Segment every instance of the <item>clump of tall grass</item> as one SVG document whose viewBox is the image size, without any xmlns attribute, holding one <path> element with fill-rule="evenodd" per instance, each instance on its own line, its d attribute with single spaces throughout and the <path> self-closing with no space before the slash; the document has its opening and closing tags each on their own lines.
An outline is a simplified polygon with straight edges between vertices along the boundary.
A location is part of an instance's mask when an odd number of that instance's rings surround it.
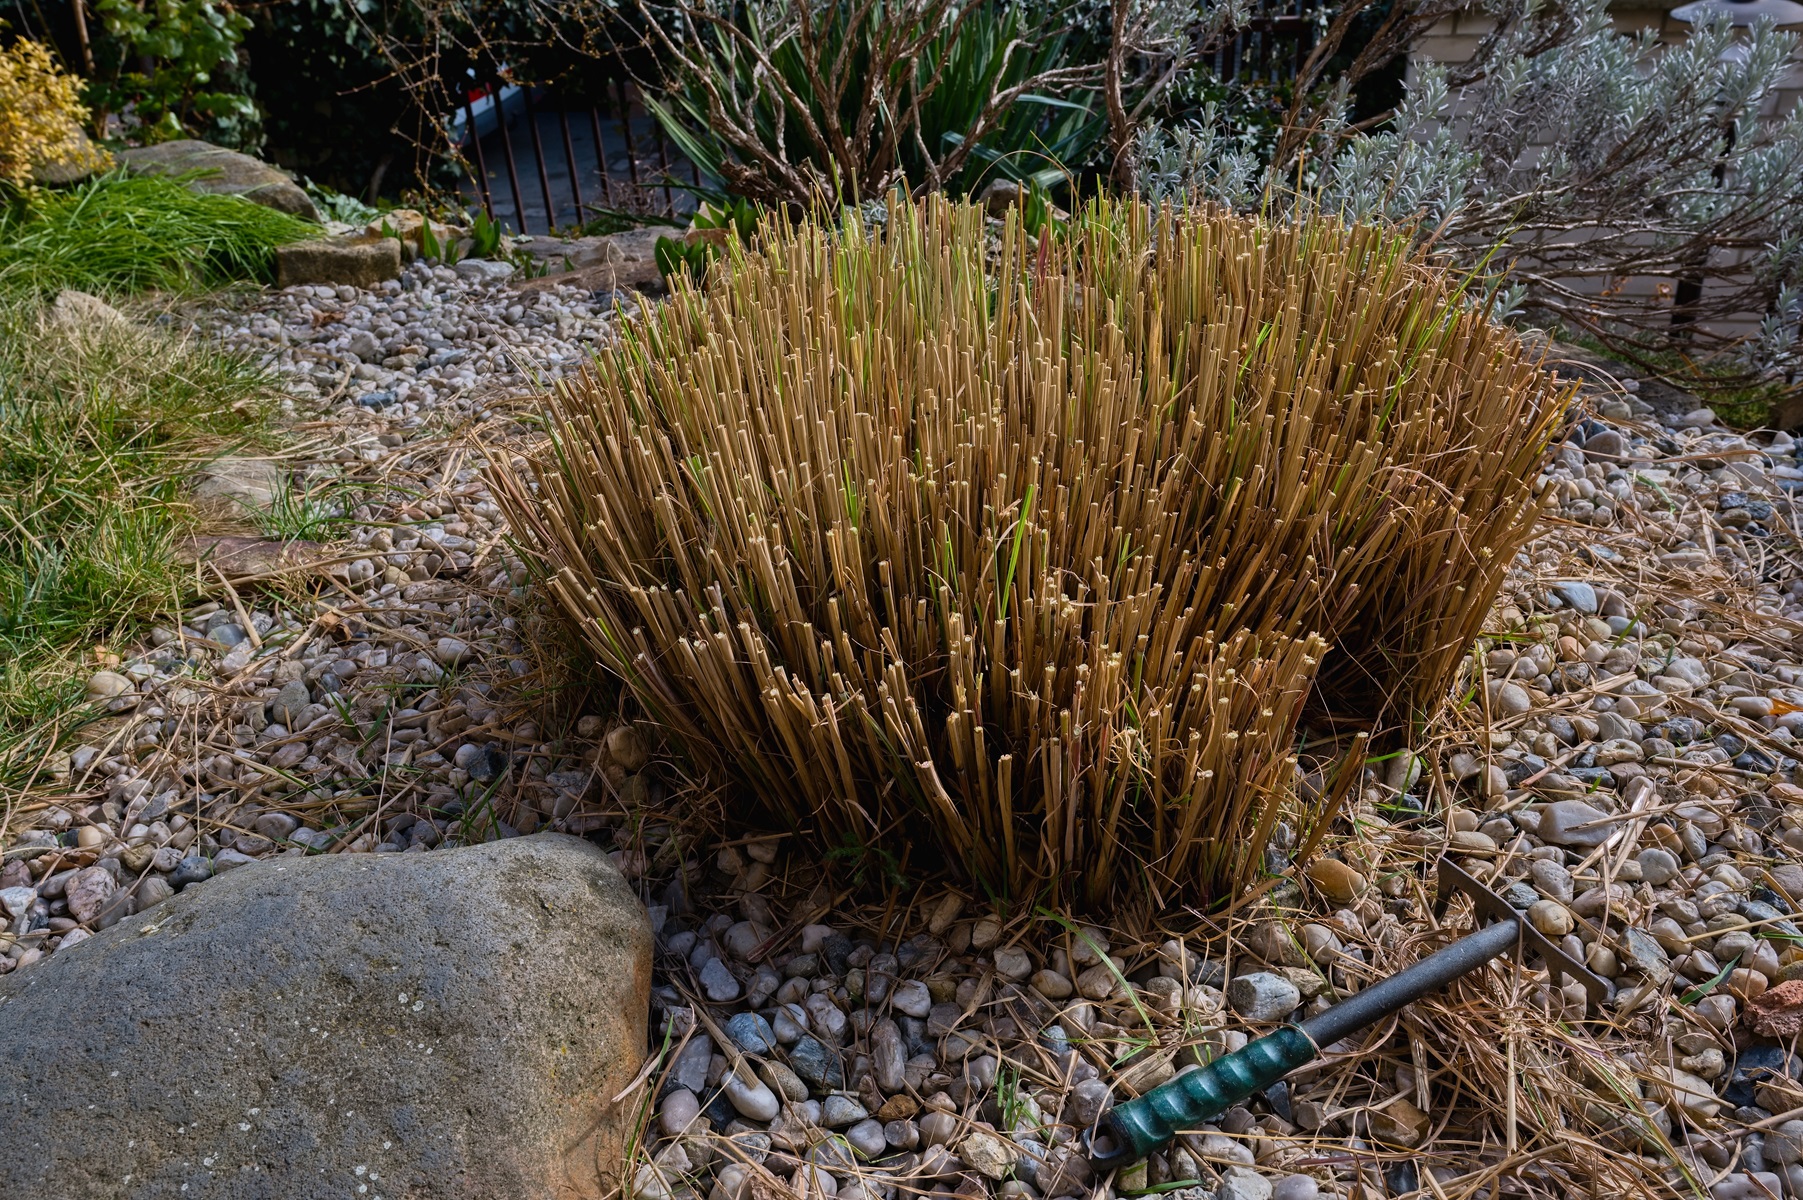
<svg viewBox="0 0 1803 1200">
<path fill-rule="evenodd" d="M 0 209 L 0 290 L 28 290 L 47 296 L 69 288 L 100 294 L 119 294 L 154 289 L 174 292 L 212 287 L 236 281 L 267 281 L 273 278 L 276 247 L 320 233 L 316 225 L 236 196 L 196 194 L 178 179 L 110 172 L 66 190 L 39 190 L 22 195 L 10 209 Z"/>
<path fill-rule="evenodd" d="M 1531 479 L 1563 412 L 1559 397 L 1519 344 L 1393 233 L 1317 219 L 1279 226 L 1208 211 L 1154 213 L 1140 204 L 1095 202 L 1061 235 L 1030 236 L 1011 217 L 996 246 L 980 211 L 932 200 L 894 204 L 882 232 L 766 225 L 759 254 L 735 250 L 701 288 L 682 283 L 549 399 L 547 446 L 501 479 L 513 527 L 544 565 L 551 593 L 597 659 L 700 759 L 723 767 L 775 819 L 836 845 L 936 848 L 992 892 L 1092 902 L 1141 888 L 1157 901 L 1213 897 L 1253 881 L 1280 818 L 1306 837 L 1330 814 L 1297 798 L 1295 746 L 1305 712 L 1364 726 L 1399 722 L 1440 698 L 1531 522 Z"/>
<path fill-rule="evenodd" d="M 6 776 L 10 749 L 82 696 L 76 658 L 107 640 L 135 637 L 137 624 L 188 599 L 174 551 L 177 539 L 193 530 L 197 516 L 184 498 L 188 479 L 200 464 L 257 433 L 271 383 L 248 359 L 106 315 L 104 309 L 59 313 L 26 297 L 0 295 L 0 496 L 0 777 Z"/>
</svg>

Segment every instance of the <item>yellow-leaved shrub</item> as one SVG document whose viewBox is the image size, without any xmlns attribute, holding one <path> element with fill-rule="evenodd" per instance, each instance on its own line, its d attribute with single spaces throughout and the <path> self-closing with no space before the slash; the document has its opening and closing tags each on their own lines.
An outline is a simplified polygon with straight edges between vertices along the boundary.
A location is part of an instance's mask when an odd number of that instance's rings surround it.
<svg viewBox="0 0 1803 1200">
<path fill-rule="evenodd" d="M 48 50 L 40 43 L 24 38 L 0 51 L 0 180 L 20 187 L 32 184 L 36 172 L 48 167 L 93 169 L 105 166 L 108 156 L 89 141 L 82 128 L 89 114 L 79 97 L 80 80 L 59 70 Z"/>
</svg>

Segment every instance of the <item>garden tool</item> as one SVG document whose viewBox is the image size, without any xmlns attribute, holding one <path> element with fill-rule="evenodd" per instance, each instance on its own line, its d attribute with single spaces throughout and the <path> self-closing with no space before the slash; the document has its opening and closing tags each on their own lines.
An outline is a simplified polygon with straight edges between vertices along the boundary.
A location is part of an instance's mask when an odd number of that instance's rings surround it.
<svg viewBox="0 0 1803 1200">
<path fill-rule="evenodd" d="M 1608 984 L 1538 931 L 1517 910 L 1446 857 L 1438 865 L 1436 914 L 1442 913 L 1454 893 L 1463 893 L 1471 899 L 1479 929 L 1419 962 L 1311 1018 L 1284 1027 L 1210 1063 L 1187 1072 L 1105 1112 L 1085 1138 L 1086 1152 L 1098 1172 L 1133 1163 L 1165 1145 L 1180 1132 L 1197 1129 L 1244 1099 L 1277 1083 L 1286 1075 L 1315 1059 L 1323 1048 L 1379 1022 L 1409 1004 L 1506 953 L 1538 955 L 1549 970 L 1578 980 L 1593 1007 L 1607 998 Z"/>
</svg>

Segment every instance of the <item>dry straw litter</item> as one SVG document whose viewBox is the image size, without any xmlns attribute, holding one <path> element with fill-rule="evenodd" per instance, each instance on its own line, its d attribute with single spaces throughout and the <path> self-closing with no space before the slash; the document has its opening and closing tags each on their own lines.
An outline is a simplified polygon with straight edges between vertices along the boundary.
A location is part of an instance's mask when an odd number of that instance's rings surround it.
<svg viewBox="0 0 1803 1200">
<path fill-rule="evenodd" d="M 768 817 L 839 848 L 933 847 L 991 894 L 1085 904 L 1135 892 L 1157 904 L 1217 897 L 1255 882 L 1276 829 L 1308 845 L 1331 817 L 1334 788 L 1298 789 L 1298 754 L 1330 731 L 1342 748 L 1405 725 L 1439 702 L 1532 520 L 1531 479 L 1564 418 L 1564 397 L 1510 333 L 1489 322 L 1460 279 L 1420 261 L 1393 232 L 1317 220 L 1279 226 L 1207 210 L 1155 212 L 1136 202 L 1095 201 L 1062 230 L 1037 233 L 940 199 L 893 202 L 875 230 L 768 223 L 754 253 L 736 245 L 701 287 L 681 283 L 548 399 L 546 443 L 500 480 L 510 520 L 583 643 L 701 763 L 723 770 Z"/>
</svg>

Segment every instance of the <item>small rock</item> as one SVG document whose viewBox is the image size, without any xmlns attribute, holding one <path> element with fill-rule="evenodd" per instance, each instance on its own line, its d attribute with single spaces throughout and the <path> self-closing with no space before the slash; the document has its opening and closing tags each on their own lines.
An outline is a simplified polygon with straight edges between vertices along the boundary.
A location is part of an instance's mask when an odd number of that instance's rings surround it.
<svg viewBox="0 0 1803 1200">
<path fill-rule="evenodd" d="M 741 992 L 741 985 L 726 964 L 718 958 L 710 958 L 702 967 L 699 973 L 701 983 L 709 999 L 716 1003 L 725 1003 L 737 999 Z"/>
<path fill-rule="evenodd" d="M 178 892 L 191 884 L 204 882 L 212 877 L 213 871 L 212 865 L 206 858 L 196 855 L 191 855 L 181 860 L 170 875 L 169 882 Z"/>
<path fill-rule="evenodd" d="M 1272 1200 L 1318 1200 L 1320 1193 L 1319 1183 L 1311 1176 L 1296 1174 L 1280 1178 L 1274 1183 L 1272 1191 Z"/>
<path fill-rule="evenodd" d="M 870 1037 L 873 1074 L 880 1091 L 892 1095 L 901 1091 L 905 1085 L 905 1065 L 906 1053 L 897 1024 L 892 1020 L 886 1018 L 876 1022 L 871 1028 Z"/>
<path fill-rule="evenodd" d="M 269 705 L 269 721 L 291 728 L 299 714 L 311 703 L 309 689 L 303 681 L 293 680 L 283 685 Z"/>
<path fill-rule="evenodd" d="M 789 1061 L 796 1074 L 816 1090 L 823 1091 L 837 1090 L 843 1086 L 843 1068 L 837 1053 L 813 1036 L 803 1036 L 789 1050 Z"/>
<path fill-rule="evenodd" d="M 1221 1174 L 1221 1180 L 1215 1192 L 1215 1200 L 1272 1200 L 1274 1190 L 1272 1184 L 1256 1171 L 1243 1166 L 1228 1166 Z"/>
<path fill-rule="evenodd" d="M 1547 805 L 1542 809 L 1538 834 L 1542 840 L 1559 845 L 1583 847 L 1594 847 L 1608 838 L 1616 828 L 1613 824 L 1596 825 L 1586 828 L 1580 828 L 1605 818 L 1609 815 L 1580 800 L 1560 800 Z"/>
<path fill-rule="evenodd" d="M 448 668 L 454 668 L 462 665 L 470 659 L 472 651 L 468 643 L 460 639 L 447 636 L 438 639 L 435 645 L 435 657 L 440 664 Z"/>
<path fill-rule="evenodd" d="M 888 1142 L 884 1123 L 870 1118 L 858 1122 L 845 1131 L 845 1139 L 860 1156 L 867 1160 L 876 1158 L 886 1153 Z"/>
<path fill-rule="evenodd" d="M 151 875 L 143 879 L 134 891 L 136 912 L 143 912 L 175 896 L 175 890 L 171 884 L 161 876 Z"/>
<path fill-rule="evenodd" d="M 1680 869 L 1680 863 L 1676 856 L 1663 848 L 1651 847 L 1640 851 L 1636 859 L 1642 869 L 1642 880 L 1654 887 L 1663 886 L 1677 876 Z"/>
<path fill-rule="evenodd" d="M 1710 1200 L 1766 1200 L 1784 1194 L 1784 1186 L 1776 1173 L 1763 1171 L 1731 1173 L 1713 1184 L 1710 1190 Z"/>
<path fill-rule="evenodd" d="M 1532 702 L 1526 690 L 1512 681 L 1505 681 L 1495 686 L 1492 698 L 1492 707 L 1496 715 L 1508 717 L 1525 715 L 1531 710 Z"/>
<path fill-rule="evenodd" d="M 1107 1083 L 1099 1079 L 1089 1079 L 1078 1082 L 1072 1089 L 1067 1104 L 1067 1115 L 1070 1123 L 1079 1128 L 1091 1127 L 1111 1101 L 1111 1089 Z"/>
<path fill-rule="evenodd" d="M 1431 1124 L 1429 1117 L 1406 1099 L 1399 1098 L 1370 1111 L 1368 1118 L 1372 1136 L 1383 1142 L 1412 1148 L 1419 1145 L 1429 1131 Z"/>
<path fill-rule="evenodd" d="M 1622 931 L 1620 938 L 1620 959 L 1626 966 L 1647 976 L 1655 982 L 1662 982 L 1671 975 L 1669 958 L 1665 950 L 1651 934 L 1638 928 L 1628 927 Z"/>
<path fill-rule="evenodd" d="M 1594 615 L 1598 609 L 1598 600 L 1594 587 L 1589 583 L 1578 581 L 1567 581 L 1554 584 L 1554 591 L 1568 607 L 1586 615 Z"/>
<path fill-rule="evenodd" d="M 826 1128 L 835 1129 L 846 1127 L 867 1119 L 869 1115 L 868 1110 L 861 1104 L 847 1096 L 835 1093 L 827 1095 L 822 1103 L 821 1125 Z"/>
<path fill-rule="evenodd" d="M 1527 911 L 1529 920 L 1537 931 L 1549 937 L 1560 938 L 1571 932 L 1574 927 L 1574 919 L 1564 905 L 1549 899 L 1542 899 L 1531 905 Z"/>
<path fill-rule="evenodd" d="M 1032 961 L 1026 951 L 1018 947 L 1012 946 L 999 949 L 994 952 L 993 959 L 997 974 L 1006 980 L 1017 981 L 1027 978 L 1033 970 Z"/>
<path fill-rule="evenodd" d="M 203 466 L 193 490 L 196 499 L 217 499 L 239 509 L 270 510 L 287 488 L 287 475 L 278 463 L 270 459 L 224 455 Z"/>
<path fill-rule="evenodd" d="M 131 680 L 123 675 L 112 671 L 103 670 L 96 672 L 88 678 L 86 689 L 87 698 L 92 701 L 108 700 L 133 691 L 134 686 Z"/>
<path fill-rule="evenodd" d="M 1695 1118 L 1709 1119 L 1721 1110 L 1723 1103 L 1715 1094 L 1709 1082 L 1675 1067 L 1653 1064 L 1648 1068 L 1652 1081 L 1668 1098 Z"/>
<path fill-rule="evenodd" d="M 1803 980 L 1790 980 L 1777 984 L 1747 1004 L 1745 1022 L 1755 1033 L 1787 1042 L 1803 1033 Z"/>
<path fill-rule="evenodd" d="M 212 869 L 215 874 L 221 874 L 240 867 L 257 865 L 261 860 L 236 850 L 226 849 L 218 852 L 212 859 Z"/>
<path fill-rule="evenodd" d="M 1763 1149 L 1767 1161 L 1783 1165 L 1803 1163 L 1803 1120 L 1791 1120 L 1784 1123 L 1766 1133 Z"/>
<path fill-rule="evenodd" d="M 750 1120 L 766 1122 L 774 1119 L 781 1109 L 776 1096 L 770 1089 L 760 1082 L 747 1082 L 737 1071 L 729 1070 L 722 1080 L 723 1090 L 733 1108 Z"/>
<path fill-rule="evenodd" d="M 891 996 L 891 1003 L 894 1008 L 912 1017 L 924 1019 L 930 1011 L 933 1003 L 932 997 L 925 984 L 918 981 L 906 981 L 897 986 Z"/>
<path fill-rule="evenodd" d="M 1263 1022 L 1280 1020 L 1290 1015 L 1301 1002 L 1301 993 L 1294 983 L 1280 975 L 1267 972 L 1255 972 L 1237 977 L 1229 982 L 1226 997 L 1237 1013 L 1248 1020 Z"/>
<path fill-rule="evenodd" d="M 1013 1167 L 1017 1157 L 1015 1149 L 1010 1143 L 986 1131 L 976 1130 L 965 1138 L 958 1148 L 958 1154 L 966 1164 L 988 1178 L 998 1181 L 1006 1177 Z"/>
<path fill-rule="evenodd" d="M 1618 430 L 1605 429 L 1586 439 L 1583 445 L 1584 454 L 1589 461 L 1610 464 L 1618 462 L 1626 457 L 1630 447 L 1628 437 Z"/>
<path fill-rule="evenodd" d="M 1547 898 L 1564 904 L 1572 901 L 1574 893 L 1574 881 L 1570 872 L 1563 864 L 1544 859 L 1536 859 L 1529 865 L 1529 874 L 1537 890 Z"/>
<path fill-rule="evenodd" d="M 776 1036 L 769 1023 L 764 1017 L 754 1012 L 741 1012 L 733 1015 L 725 1024 L 725 1031 L 730 1039 L 743 1051 L 754 1054 L 768 1054 L 775 1050 L 778 1044 Z"/>
<path fill-rule="evenodd" d="M 285 841 L 299 828 L 299 820 L 290 814 L 278 812 L 271 812 L 260 815 L 253 826 L 257 834 L 272 841 Z"/>
<path fill-rule="evenodd" d="M 659 1125 L 666 1136 L 677 1137 L 689 1132 L 701 1114 L 701 1106 L 696 1096 L 685 1088 L 676 1088 L 664 1097 L 659 1112 Z"/>
<path fill-rule="evenodd" d="M 110 872 L 98 865 L 80 870 L 68 883 L 65 892 L 65 899 L 70 915 L 77 921 L 86 924 L 98 917 L 118 890 L 118 883 Z"/>
<path fill-rule="evenodd" d="M 639 772 L 649 761 L 649 751 L 642 736 L 633 725 L 620 725 L 609 731 L 605 739 L 605 747 L 610 758 L 629 774 Z"/>
<path fill-rule="evenodd" d="M 8 917 L 18 918 L 26 915 L 38 898 L 38 893 L 34 888 L 27 886 L 14 886 L 0 890 L 0 907 Z"/>
<path fill-rule="evenodd" d="M 475 282 L 492 284 L 506 281 L 511 278 L 515 271 L 513 264 L 491 260 L 477 259 L 466 259 L 457 263 L 453 269 L 461 277 Z"/>
<path fill-rule="evenodd" d="M 1311 882 L 1330 900 L 1339 904 L 1350 904 L 1359 898 L 1368 887 L 1368 882 L 1362 874 L 1344 862 L 1330 858 L 1320 858 L 1309 864 L 1306 873 Z"/>
</svg>

